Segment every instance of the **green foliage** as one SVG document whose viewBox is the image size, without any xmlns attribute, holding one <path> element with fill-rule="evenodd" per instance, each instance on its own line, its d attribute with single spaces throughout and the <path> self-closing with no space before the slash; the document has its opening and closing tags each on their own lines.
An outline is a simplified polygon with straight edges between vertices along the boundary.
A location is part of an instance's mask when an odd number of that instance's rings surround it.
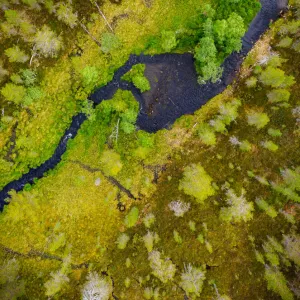
<svg viewBox="0 0 300 300">
<path fill-rule="evenodd" d="M 268 130 L 268 134 L 273 137 L 280 137 L 282 136 L 282 132 L 278 129 L 270 128 Z"/>
<path fill-rule="evenodd" d="M 102 37 L 101 38 L 101 50 L 106 54 L 121 47 L 121 43 L 118 37 L 115 35 L 111 33 L 103 33 Z"/>
<path fill-rule="evenodd" d="M 179 284 L 181 287 L 185 292 L 188 297 L 200 297 L 200 295 L 202 291 L 204 281 L 206 278 L 206 271 L 204 267 L 198 267 L 200 268 L 195 267 L 190 264 L 188 264 L 185 268 L 184 272 L 181 275 L 181 280 Z"/>
<path fill-rule="evenodd" d="M 112 150 L 105 150 L 102 154 L 101 158 L 100 160 L 102 169 L 105 174 L 109 176 L 114 176 L 118 174 L 122 168 L 123 165 L 121 161 L 120 155 Z"/>
<path fill-rule="evenodd" d="M 58 9 L 57 7 L 56 12 L 57 18 L 72 28 L 76 26 L 77 24 L 77 13 L 74 13 L 70 4 L 59 2 L 57 5 Z"/>
<path fill-rule="evenodd" d="M 29 105 L 38 100 L 42 98 L 44 94 L 41 88 L 36 86 L 31 86 L 33 87 L 29 87 L 27 90 L 26 96 L 24 97 L 23 102 L 24 105 Z"/>
<path fill-rule="evenodd" d="M 209 146 L 217 144 L 216 143 L 216 137 L 215 133 L 213 129 L 209 124 L 203 123 L 198 127 L 198 134 L 200 138 L 201 141 L 205 144 Z"/>
<path fill-rule="evenodd" d="M 146 235 L 143 236 L 143 240 L 146 248 L 148 252 L 151 252 L 153 249 L 154 244 L 158 242 L 159 240 L 159 238 L 157 234 L 152 232 L 148 231 Z"/>
<path fill-rule="evenodd" d="M 247 121 L 249 125 L 254 126 L 258 129 L 260 129 L 264 127 L 268 124 L 270 120 L 267 114 L 266 113 L 262 113 L 253 111 L 250 111 L 247 115 Z"/>
<path fill-rule="evenodd" d="M 163 30 L 161 34 L 161 45 L 164 51 L 169 52 L 177 46 L 176 33 L 172 31 L 167 31 Z"/>
<path fill-rule="evenodd" d="M 273 90 L 267 94 L 268 100 L 270 103 L 287 102 L 289 100 L 290 96 L 290 92 L 286 90 L 282 89 L 275 89 L 277 90 Z"/>
<path fill-rule="evenodd" d="M 96 88 L 99 84 L 100 74 L 99 75 L 99 70 L 94 66 L 87 66 L 82 69 L 80 74 L 81 76 L 82 84 L 84 88 L 87 92 L 89 92 Z"/>
<path fill-rule="evenodd" d="M 277 145 L 273 142 L 269 140 L 265 140 L 267 141 L 264 141 L 261 143 L 262 147 L 270 151 L 275 152 L 278 150 L 279 146 Z"/>
<path fill-rule="evenodd" d="M 139 216 L 139 209 L 135 206 L 133 207 L 132 207 L 128 214 L 127 214 L 125 218 L 124 223 L 127 228 L 130 228 L 135 226 L 138 220 Z"/>
<path fill-rule="evenodd" d="M 265 278 L 268 284 L 268 289 L 271 290 L 280 295 L 283 300 L 292 300 L 294 299 L 293 295 L 289 289 L 287 285 L 287 281 L 282 273 L 275 267 L 266 266 L 265 271 Z"/>
<path fill-rule="evenodd" d="M 264 199 L 258 198 L 255 201 L 255 202 L 259 208 L 260 209 L 266 212 L 266 214 L 270 216 L 271 218 L 275 218 L 278 214 L 276 210 L 275 210 L 273 206 L 269 205 Z"/>
<path fill-rule="evenodd" d="M 137 76 L 133 77 L 133 81 L 132 79 L 134 85 L 142 92 L 144 92 L 150 90 L 150 84 L 147 78 L 143 76 Z"/>
<path fill-rule="evenodd" d="M 5 53 L 8 58 L 10 62 L 15 62 L 24 63 L 29 60 L 29 56 L 17 46 L 15 46 L 10 48 L 9 48 L 5 50 Z"/>
<path fill-rule="evenodd" d="M 118 249 L 121 249 L 122 250 L 126 248 L 128 241 L 129 243 L 130 237 L 125 233 L 121 233 L 123 234 L 120 234 L 116 242 L 117 244 Z"/>
<path fill-rule="evenodd" d="M 155 222 L 156 218 L 155 218 L 154 214 L 150 213 L 148 214 L 143 218 L 143 222 L 146 228 L 150 228 Z"/>
<path fill-rule="evenodd" d="M 244 196 L 245 192 L 243 189 L 242 192 L 240 196 L 237 196 L 233 190 L 229 189 L 226 193 L 226 204 L 230 206 L 226 207 L 222 207 L 220 213 L 220 218 L 225 221 L 228 222 L 234 221 L 235 222 L 239 222 L 243 221 L 246 222 L 252 219 L 253 217 L 253 213 L 254 209 L 253 204 L 252 202 L 248 202 Z"/>
<path fill-rule="evenodd" d="M 183 241 L 181 236 L 180 235 L 178 231 L 174 230 L 173 232 L 173 236 L 176 243 L 181 244 L 182 244 Z"/>
<path fill-rule="evenodd" d="M 183 177 L 180 181 L 179 186 L 179 190 L 183 190 L 185 194 L 195 197 L 197 202 L 201 204 L 210 196 L 214 195 L 215 191 L 212 186 L 212 179 L 206 172 L 203 167 L 199 164 L 192 164 L 184 169 Z"/>
<path fill-rule="evenodd" d="M 135 64 L 131 69 L 131 70 L 124 75 L 123 75 L 121 79 L 126 81 L 131 82 L 142 92 L 144 92 L 150 90 L 150 84 L 148 80 L 144 75 L 145 69 L 145 65 L 143 64 Z"/>
<path fill-rule="evenodd" d="M 276 88 L 284 88 L 290 86 L 294 84 L 294 80 L 293 76 L 286 76 L 284 71 L 278 68 L 274 68 L 274 67 L 269 66 L 264 70 L 263 70 L 259 78 L 261 82 L 265 85 L 270 86 Z"/>
<path fill-rule="evenodd" d="M 161 253 L 158 251 L 153 251 L 149 253 L 148 257 L 152 271 L 152 274 L 158 278 L 161 282 L 166 283 L 173 280 L 176 270 L 176 265 L 172 263 L 173 262 L 169 259 L 165 258 L 165 259 L 161 258 Z"/>
<path fill-rule="evenodd" d="M 27 87 L 35 84 L 37 80 L 37 77 L 36 72 L 30 69 L 24 69 L 20 72 L 22 80 L 25 86 L 27 86 Z"/>
<path fill-rule="evenodd" d="M 253 76 L 249 78 L 248 78 L 245 83 L 248 88 L 251 88 L 256 87 L 257 83 L 257 78 Z"/>
<path fill-rule="evenodd" d="M 1 90 L 1 93 L 3 97 L 4 97 L 6 101 L 10 101 L 15 103 L 17 104 L 21 104 L 26 94 L 26 88 L 22 87 L 24 86 L 19 86 L 11 83 L 7 83 Z"/>
<path fill-rule="evenodd" d="M 252 145 L 249 141 L 245 140 L 244 140 L 240 143 L 239 147 L 241 151 L 248 152 L 252 150 Z"/>
<path fill-rule="evenodd" d="M 277 45 L 279 47 L 284 48 L 288 48 L 292 45 L 293 41 L 293 39 L 289 37 L 284 37 L 284 39 L 283 37 Z"/>
</svg>

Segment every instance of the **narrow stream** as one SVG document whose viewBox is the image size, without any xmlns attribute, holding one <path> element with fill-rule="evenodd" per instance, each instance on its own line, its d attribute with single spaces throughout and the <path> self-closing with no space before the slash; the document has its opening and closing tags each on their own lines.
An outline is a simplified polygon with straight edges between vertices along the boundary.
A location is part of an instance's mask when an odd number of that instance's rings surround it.
<svg viewBox="0 0 300 300">
<path fill-rule="evenodd" d="M 270 22 L 274 21 L 278 18 L 281 11 L 287 7 L 287 0 L 261 0 L 262 8 L 254 19 L 250 25 L 248 30 L 242 40 L 242 50 L 238 53 L 231 54 L 225 61 L 223 65 L 224 71 L 221 80 L 214 84 L 210 82 L 203 85 L 197 84 L 197 77 L 192 54 L 164 54 L 151 56 L 147 55 L 131 55 L 127 62 L 120 68 L 116 72 L 112 81 L 105 86 L 95 91 L 89 98 L 97 105 L 104 100 L 111 99 L 118 89 L 130 90 L 140 104 L 140 112 L 138 116 L 136 124 L 138 128 L 150 132 L 155 132 L 163 128 L 168 128 L 178 118 L 183 115 L 193 113 L 210 99 L 224 91 L 228 85 L 232 83 L 244 59 L 255 43 L 259 38 L 269 27 Z M 32 184 L 35 178 L 42 178 L 45 172 L 55 168 L 57 164 L 61 161 L 61 156 L 65 153 L 68 140 L 75 137 L 82 123 L 86 120 L 86 116 L 82 112 L 73 117 L 71 124 L 60 141 L 52 157 L 38 167 L 31 169 L 28 173 L 23 175 L 20 179 L 13 181 L 6 185 L 0 193 L 0 212 L 6 203 L 5 199 L 9 197 L 8 192 L 13 189 L 17 191 L 21 191 L 26 183 Z M 161 74 L 158 83 L 155 89 L 142 94 L 133 85 L 121 80 L 121 77 L 132 68 L 132 66 L 139 63 L 146 64 L 146 75 L 150 81 L 157 77 L 157 73 Z"/>
</svg>

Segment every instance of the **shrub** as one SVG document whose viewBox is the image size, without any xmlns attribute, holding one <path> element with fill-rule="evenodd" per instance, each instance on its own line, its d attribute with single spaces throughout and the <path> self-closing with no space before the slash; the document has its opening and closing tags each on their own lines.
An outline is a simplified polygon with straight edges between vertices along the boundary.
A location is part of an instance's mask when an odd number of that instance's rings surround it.
<svg viewBox="0 0 300 300">
<path fill-rule="evenodd" d="M 161 257 L 161 253 L 158 251 L 153 251 L 149 253 L 148 257 L 149 263 L 150 261 L 150 266 L 152 270 L 152 274 L 162 281 L 162 283 L 166 283 L 173 280 L 176 270 L 176 265 L 172 263 L 172 261 L 171 260 L 167 258 L 163 259 Z"/>
<path fill-rule="evenodd" d="M 84 285 L 82 291 L 82 299 L 85 300 L 99 299 L 104 300 L 108 300 L 111 298 L 113 290 L 112 282 L 110 278 L 101 276 L 101 277 L 95 272 L 90 272 L 87 277 L 87 281 Z"/>
<path fill-rule="evenodd" d="M 225 133 L 227 132 L 226 125 L 220 116 L 215 119 L 209 121 L 209 124 L 213 127 L 215 131 L 221 133 Z"/>
<path fill-rule="evenodd" d="M 244 140 L 240 143 L 239 147 L 241 151 L 248 152 L 252 150 L 252 145 L 249 141 L 245 140 Z"/>
<path fill-rule="evenodd" d="M 248 88 L 251 88 L 256 87 L 257 83 L 257 78 L 253 76 L 249 78 L 248 78 L 245 83 Z"/>
<path fill-rule="evenodd" d="M 261 113 L 252 111 L 247 114 L 247 121 L 249 125 L 254 126 L 258 129 L 260 129 L 267 125 L 268 124 L 270 120 L 267 114 L 265 113 Z"/>
<path fill-rule="evenodd" d="M 123 165 L 122 164 L 121 159 L 119 154 L 111 150 L 105 150 L 102 154 L 100 161 L 102 169 L 105 174 L 109 176 L 114 176 L 118 174 L 122 168 Z"/>
<path fill-rule="evenodd" d="M 174 201 L 170 202 L 168 206 L 171 211 L 173 211 L 175 216 L 178 217 L 182 217 L 188 210 L 189 212 L 190 207 L 190 203 L 186 203 L 178 200 L 176 201 Z"/>
<path fill-rule="evenodd" d="M 159 240 L 159 238 L 157 234 L 152 232 L 148 231 L 146 235 L 143 236 L 143 240 L 146 248 L 148 252 L 151 252 L 153 249 L 154 243 L 157 243 Z"/>
<path fill-rule="evenodd" d="M 201 141 L 205 144 L 209 146 L 217 144 L 216 143 L 216 137 L 215 133 L 213 129 L 209 124 L 203 123 L 198 128 L 198 134 L 200 138 Z"/>
<path fill-rule="evenodd" d="M 230 206 L 228 207 L 223 207 L 221 208 L 220 217 L 222 220 L 229 222 L 233 221 L 235 222 L 239 222 L 243 221 L 246 222 L 252 219 L 253 217 L 253 213 L 254 209 L 253 204 L 252 202 L 248 202 L 244 196 L 245 192 L 243 189 L 242 192 L 240 196 L 236 195 L 233 190 L 229 189 L 226 193 L 226 203 Z"/>
<path fill-rule="evenodd" d="M 163 30 L 161 34 L 161 47 L 162 47 L 164 51 L 169 52 L 177 46 L 177 43 L 176 36 L 175 32 L 171 31 L 167 31 Z"/>
<path fill-rule="evenodd" d="M 118 249 L 121 249 L 122 250 L 126 248 L 128 241 L 129 243 L 130 237 L 125 233 L 121 233 L 123 234 L 120 234 L 116 242 L 117 244 Z"/>
<path fill-rule="evenodd" d="M 130 71 L 123 75 L 121 79 L 126 81 L 131 82 L 142 92 L 144 92 L 148 90 L 150 90 L 151 87 L 149 82 L 147 78 L 144 76 L 145 68 L 146 66 L 143 64 L 137 64 L 133 66 Z"/>
<path fill-rule="evenodd" d="M 192 164 L 184 169 L 183 177 L 180 181 L 179 186 L 179 190 L 182 190 L 188 195 L 195 197 L 198 203 L 203 203 L 205 199 L 215 194 L 215 191 L 212 186 L 212 179 L 205 171 L 203 167 L 199 164 Z"/>
<path fill-rule="evenodd" d="M 276 146 L 276 144 L 269 140 L 265 141 L 261 143 L 262 147 L 273 152 L 276 152 L 278 149 L 279 148 L 277 144 Z"/>
<path fill-rule="evenodd" d="M 143 218 L 143 222 L 146 228 L 150 228 L 154 223 L 156 219 L 154 215 L 155 214 L 150 213 L 148 214 Z"/>
<path fill-rule="evenodd" d="M 180 235 L 178 231 L 174 230 L 173 232 L 173 236 L 176 243 L 181 244 L 182 244 L 183 241 L 181 236 Z"/>
<path fill-rule="evenodd" d="M 135 226 L 138 220 L 139 214 L 139 209 L 135 206 L 131 208 L 131 209 L 125 218 L 124 223 L 127 228 L 131 228 L 131 227 Z"/>
<path fill-rule="evenodd" d="M 267 94 L 268 100 L 270 103 L 287 102 L 289 100 L 290 96 L 290 92 L 286 90 L 282 89 L 277 89 L 272 91 Z"/>
<path fill-rule="evenodd" d="M 268 130 L 268 134 L 273 137 L 280 137 L 282 136 L 282 132 L 278 129 L 270 128 Z"/>
<path fill-rule="evenodd" d="M 284 37 L 284 39 L 283 37 L 277 45 L 279 47 L 284 48 L 288 48 L 292 45 L 293 41 L 293 39 L 289 37 Z"/>
<path fill-rule="evenodd" d="M 9 62 L 15 62 L 24 63 L 29 60 L 29 56 L 17 46 L 15 46 L 10 48 L 9 48 L 5 50 L 5 53 L 9 60 Z"/>
<path fill-rule="evenodd" d="M 2 285 L 9 282 L 14 282 L 17 278 L 20 268 L 18 261 L 14 258 L 13 259 L 7 260 L 6 261 L 2 263 L 0 270 L 0 284 Z"/>
<path fill-rule="evenodd" d="M 202 293 L 203 283 L 206 278 L 206 272 L 205 268 L 201 267 L 197 268 L 198 267 L 194 267 L 190 264 L 188 264 L 185 268 L 183 273 L 181 275 L 181 280 L 179 284 L 181 287 L 185 292 L 188 298 L 189 297 L 200 297 L 201 291 Z"/>
<path fill-rule="evenodd" d="M 111 33 L 103 33 L 101 40 L 101 50 L 105 53 L 109 53 L 113 50 L 118 49 L 121 45 L 121 43 L 118 37 L 115 35 Z"/>
<path fill-rule="evenodd" d="M 100 78 L 98 69 L 94 66 L 87 66 L 83 68 L 80 73 L 83 86 L 87 92 L 89 92 L 99 85 L 99 82 Z"/>
</svg>

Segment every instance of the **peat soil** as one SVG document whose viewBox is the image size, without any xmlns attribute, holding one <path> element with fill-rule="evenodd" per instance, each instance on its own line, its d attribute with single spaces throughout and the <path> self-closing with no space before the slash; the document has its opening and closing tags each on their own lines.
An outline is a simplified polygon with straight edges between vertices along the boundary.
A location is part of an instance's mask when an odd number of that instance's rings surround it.
<svg viewBox="0 0 300 300">
<path fill-rule="evenodd" d="M 216 83 L 209 82 L 200 86 L 197 82 L 197 77 L 192 54 L 163 54 L 150 56 L 142 54 L 140 55 L 131 55 L 127 62 L 120 68 L 116 72 L 112 81 L 105 86 L 95 91 L 90 97 L 95 106 L 105 100 L 111 99 L 118 89 L 130 90 L 140 104 L 140 110 L 136 124 L 138 128 L 150 132 L 155 132 L 163 128 L 168 128 L 179 117 L 186 114 L 191 114 L 198 109 L 210 99 L 224 91 L 228 85 L 232 83 L 244 59 L 255 43 L 260 37 L 269 27 L 270 22 L 276 20 L 287 6 L 289 0 L 261 0 L 262 8 L 251 23 L 248 30 L 242 40 L 242 48 L 240 52 L 231 54 L 225 61 L 223 65 L 223 74 L 221 79 Z M 74 117 L 71 124 L 60 141 L 52 157 L 38 167 L 31 169 L 28 173 L 23 175 L 20 179 L 13 181 L 6 185 L 0 192 L 0 212 L 6 203 L 5 199 L 9 198 L 8 192 L 12 189 L 18 191 L 22 190 L 26 184 L 33 184 L 35 179 L 43 178 L 44 173 L 54 168 L 61 161 L 61 157 L 66 150 L 68 140 L 75 137 L 82 124 L 87 118 L 84 114 L 80 113 Z M 151 90 L 143 94 L 132 84 L 121 80 L 121 77 L 131 69 L 133 65 L 141 63 L 146 65 L 146 75 L 149 79 L 151 86 Z"/>
</svg>

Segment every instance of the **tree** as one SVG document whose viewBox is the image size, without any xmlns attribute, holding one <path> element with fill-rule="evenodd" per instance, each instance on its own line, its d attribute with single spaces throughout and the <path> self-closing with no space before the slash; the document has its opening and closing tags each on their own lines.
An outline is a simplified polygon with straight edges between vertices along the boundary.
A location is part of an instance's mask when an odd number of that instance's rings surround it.
<svg viewBox="0 0 300 300">
<path fill-rule="evenodd" d="M 9 60 L 9 62 L 15 62 L 24 63 L 29 60 L 29 56 L 17 46 L 15 46 L 10 48 L 9 48 L 5 50 L 5 53 Z"/>
<path fill-rule="evenodd" d="M 188 264 L 185 268 L 184 272 L 181 275 L 181 280 L 179 284 L 183 289 L 186 293 L 188 297 L 193 296 L 200 297 L 201 292 L 203 287 L 203 283 L 206 278 L 206 271 L 203 267 L 197 268 L 195 267 L 190 264 Z"/>
<path fill-rule="evenodd" d="M 5 100 L 13 102 L 17 104 L 21 104 L 26 94 L 26 88 L 22 86 L 16 85 L 11 83 L 7 83 L 1 90 L 1 93 L 5 99 Z"/>
<path fill-rule="evenodd" d="M 176 47 L 177 43 L 176 39 L 176 35 L 175 32 L 171 31 L 167 31 L 163 30 L 161 34 L 161 45 L 164 51 L 169 52 Z"/>
<path fill-rule="evenodd" d="M 212 179 L 206 172 L 203 167 L 199 164 L 192 164 L 184 169 L 183 177 L 180 181 L 179 186 L 179 190 L 183 190 L 186 194 L 195 197 L 197 202 L 201 204 L 206 199 L 210 196 L 214 195 L 215 191 L 211 185 Z"/>
<path fill-rule="evenodd" d="M 249 125 L 254 126 L 258 129 L 260 129 L 264 127 L 268 124 L 270 120 L 267 114 L 265 113 L 263 113 L 252 111 L 247 114 L 247 121 Z"/>
<path fill-rule="evenodd" d="M 201 64 L 205 64 L 212 61 L 215 61 L 216 57 L 217 51 L 213 38 L 209 37 L 205 37 L 201 39 L 198 45 L 195 50 L 195 59 Z"/>
<path fill-rule="evenodd" d="M 139 216 L 139 210 L 136 206 L 132 207 L 128 214 L 127 214 L 125 218 L 124 223 L 127 228 L 130 228 L 135 226 L 138 220 Z"/>
<path fill-rule="evenodd" d="M 33 40 L 34 40 L 33 55 L 40 54 L 44 56 L 45 57 L 56 57 L 58 53 L 62 48 L 62 38 L 57 36 L 47 25 L 44 25 L 41 30 L 38 31 L 35 36 Z"/>
<path fill-rule="evenodd" d="M 278 68 L 273 68 L 275 67 L 268 66 L 261 74 L 259 78 L 261 82 L 265 85 L 271 86 L 275 88 L 282 88 L 290 86 L 294 84 L 294 77 L 292 76 L 286 76 L 284 71 Z"/>
<path fill-rule="evenodd" d="M 58 8 L 56 10 L 56 15 L 59 20 L 63 22 L 70 27 L 73 28 L 78 25 L 77 24 L 78 18 L 77 13 L 74 13 L 70 4 L 71 3 L 67 3 L 59 2 L 57 5 Z"/>
<path fill-rule="evenodd" d="M 237 14 L 236 13 L 232 13 L 227 20 L 227 25 L 225 37 L 225 50 L 226 56 L 234 51 L 238 51 L 241 49 L 242 43 L 241 39 L 243 35 L 244 35 L 246 30 L 244 24 L 243 18 Z"/>
<path fill-rule="evenodd" d="M 84 285 L 82 291 L 82 299 L 85 300 L 93 300 L 98 299 L 105 300 L 109 300 L 111 297 L 113 290 L 112 282 L 110 278 L 101 276 L 101 277 L 95 272 L 90 272 L 87 277 L 87 281 Z"/>
<path fill-rule="evenodd" d="M 253 213 L 254 209 L 253 202 L 248 202 L 244 196 L 245 192 L 243 189 L 242 192 L 240 196 L 237 196 L 233 190 L 229 189 L 226 193 L 226 203 L 230 206 L 226 207 L 222 207 L 220 213 L 220 218 L 225 221 L 228 222 L 234 221 L 235 222 L 239 222 L 243 221 L 246 222 L 252 219 L 253 217 Z"/>
<path fill-rule="evenodd" d="M 163 283 L 167 283 L 168 281 L 172 281 L 175 275 L 176 270 L 176 266 L 177 265 L 173 264 L 171 260 L 166 258 L 164 259 L 161 258 L 161 253 L 158 251 L 153 251 L 149 253 L 148 257 L 149 263 L 150 261 L 150 266 L 152 270 L 152 274 L 158 278 Z"/>
<path fill-rule="evenodd" d="M 200 138 L 201 141 L 205 144 L 209 146 L 217 144 L 216 143 L 216 137 L 215 133 L 213 129 L 213 127 L 206 123 L 204 123 L 200 125 L 198 129 L 198 134 Z"/>
</svg>

